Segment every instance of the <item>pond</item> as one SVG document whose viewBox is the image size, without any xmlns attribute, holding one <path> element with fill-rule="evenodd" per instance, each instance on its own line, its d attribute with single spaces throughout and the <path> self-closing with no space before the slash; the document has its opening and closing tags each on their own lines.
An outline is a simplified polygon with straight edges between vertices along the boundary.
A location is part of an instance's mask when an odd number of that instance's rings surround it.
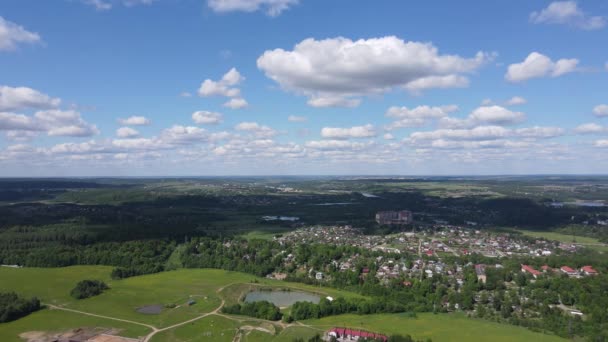
<svg viewBox="0 0 608 342">
<path fill-rule="evenodd" d="M 137 312 L 139 313 L 153 315 L 159 314 L 161 313 L 163 309 L 163 305 L 160 305 L 156 304 L 154 305 L 149 305 L 137 308 Z"/>
<path fill-rule="evenodd" d="M 248 293 L 245 298 L 245 302 L 268 301 L 279 307 L 287 307 L 292 305 L 297 302 L 311 302 L 316 304 L 320 302 L 320 297 L 316 295 L 309 293 L 298 291 L 254 291 Z"/>
</svg>

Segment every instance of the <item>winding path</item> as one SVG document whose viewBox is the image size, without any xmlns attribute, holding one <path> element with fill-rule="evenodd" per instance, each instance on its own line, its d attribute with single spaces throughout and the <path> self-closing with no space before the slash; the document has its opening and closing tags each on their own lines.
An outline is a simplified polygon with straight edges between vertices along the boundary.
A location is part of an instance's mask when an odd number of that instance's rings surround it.
<svg viewBox="0 0 608 342">
<path fill-rule="evenodd" d="M 288 324 L 280 321 L 276 322 L 269 321 L 252 317 L 248 317 L 245 319 L 236 318 L 229 315 L 222 314 L 221 310 L 225 304 L 225 300 L 221 299 L 220 305 L 214 310 L 183 322 L 162 328 L 158 328 L 152 325 L 134 321 L 108 316 L 101 315 L 87 312 L 44 303 L 43 304 L 53 310 L 60 310 L 106 319 L 128 323 L 145 327 L 152 330 L 150 333 L 143 338 L 142 342 L 149 342 L 156 334 L 182 326 L 196 321 L 209 316 L 214 315 L 239 322 L 248 321 L 267 322 L 279 326 L 284 329 L 293 326 L 311 327 L 300 322 L 296 322 Z M 266 329 L 258 327 L 245 326 L 238 329 L 240 330 L 257 330 L 271 333 Z M 230 283 L 216 290 L 218 294 L 223 291 L 227 287 L 238 283 Z"/>
<path fill-rule="evenodd" d="M 95 314 L 77 310 L 61 307 L 50 304 L 43 303 L 43 305 L 44 305 L 54 310 L 59 310 L 71 312 L 90 316 L 107 319 L 138 325 L 146 327 L 155 331 L 159 329 L 155 327 L 144 323 L 127 320 L 114 317 Z"/>
<path fill-rule="evenodd" d="M 221 305 L 211 312 L 203 314 L 194 318 L 171 326 L 160 329 L 156 328 L 143 339 L 143 342 L 149 342 L 156 334 L 164 331 L 173 329 L 180 326 L 196 321 L 211 315 L 217 314 L 221 309 L 224 305 L 224 300 L 222 299 Z"/>
</svg>

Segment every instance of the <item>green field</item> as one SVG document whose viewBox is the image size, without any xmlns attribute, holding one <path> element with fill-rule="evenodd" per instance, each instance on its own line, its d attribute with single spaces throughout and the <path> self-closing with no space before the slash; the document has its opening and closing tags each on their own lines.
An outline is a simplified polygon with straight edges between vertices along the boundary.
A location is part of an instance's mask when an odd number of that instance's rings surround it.
<svg viewBox="0 0 608 342">
<path fill-rule="evenodd" d="M 546 231 L 538 231 L 516 230 L 524 235 L 537 238 L 542 238 L 561 242 L 566 243 L 574 243 L 596 251 L 605 253 L 608 252 L 608 245 L 601 242 L 595 238 L 584 236 L 574 236 L 558 232 Z"/>
<path fill-rule="evenodd" d="M 84 315 L 63 311 L 45 309 L 13 322 L 7 323 L 0 323 L 0 341 L 5 342 L 23 342 L 18 335 L 27 332 L 37 331 L 59 333 L 74 329 L 86 327 L 91 328 L 111 328 L 120 330 L 119 335 L 134 338 L 147 335 L 151 330 L 142 326 L 111 320 Z"/>
<path fill-rule="evenodd" d="M 206 315 L 200 319 L 160 332 L 153 337 L 153 342 L 174 341 L 179 342 L 202 341 L 231 341 L 237 336 L 242 341 L 281 341 L 290 342 L 296 337 L 309 337 L 335 326 L 345 326 L 388 334 L 409 334 L 416 338 L 431 338 L 436 341 L 468 340 L 479 336 L 479 332 L 483 330 L 483 336 L 498 341 L 559 341 L 556 337 L 532 332 L 523 328 L 472 319 L 457 314 L 443 315 L 421 314 L 416 319 L 403 315 L 371 315 L 367 316 L 345 315 L 294 323 L 287 325 L 277 322 L 273 323 L 242 316 L 222 316 L 211 313 L 223 303 L 234 303 L 247 291 L 258 286 L 299 289 L 325 295 L 350 297 L 359 295 L 336 290 L 264 279 L 241 273 L 207 269 L 185 269 L 125 279 L 116 281 L 109 278 L 111 268 L 102 266 L 75 266 L 64 268 L 25 268 L 17 269 L 0 267 L 0 291 L 14 291 L 26 296 L 38 296 L 44 303 L 68 309 L 104 316 L 94 317 L 79 313 L 45 309 L 17 321 L 0 325 L 0 341 L 19 341 L 19 334 L 33 331 L 60 332 L 83 327 L 120 329 L 119 334 L 129 337 L 145 336 L 152 329 L 135 323 L 147 324 L 159 328 L 167 327 Z M 81 279 L 99 279 L 107 282 L 111 289 L 96 297 L 78 301 L 69 296 L 70 289 Z M 159 315 L 147 315 L 136 312 L 137 307 L 151 304 L 178 304 L 177 308 L 164 310 Z M 198 302 L 191 306 L 183 304 L 191 297 Z M 106 317 L 133 321 L 130 323 L 113 320 Z"/>
<path fill-rule="evenodd" d="M 228 302 L 235 302 L 251 286 L 265 286 L 297 289 L 316 292 L 322 295 L 341 296 L 358 296 L 351 293 L 294 283 L 289 283 L 257 277 L 242 273 L 211 269 L 185 269 L 112 281 L 109 276 L 112 268 L 103 266 L 74 266 L 63 268 L 12 268 L 0 267 L 0 291 L 13 291 L 28 297 L 37 296 L 43 303 L 99 315 L 138 322 L 161 328 L 177 324 L 213 311 L 221 305 L 223 297 Z M 111 288 L 99 296 L 82 300 L 76 300 L 69 296 L 70 290 L 82 279 L 98 279 L 106 282 Z M 136 308 L 155 304 L 176 304 L 177 308 L 167 308 L 157 315 L 148 315 L 136 312 Z M 197 303 L 191 306 L 185 303 L 190 299 L 194 299 Z M 36 330 L 37 325 L 33 324 L 30 329 L 20 332 Z M 5 325 L 0 325 L 0 332 L 5 333 Z M 238 286 L 252 282 L 256 284 Z"/>
<path fill-rule="evenodd" d="M 524 235 L 539 238 L 543 238 L 556 241 L 567 243 L 573 243 L 573 235 L 560 233 L 556 232 L 546 231 L 536 231 L 520 230 L 516 230 Z M 597 244 L 601 242 L 599 240 L 591 237 L 579 236 L 574 236 L 575 243 L 586 244 Z"/>
<path fill-rule="evenodd" d="M 564 339 L 555 336 L 536 333 L 521 327 L 507 325 L 481 320 L 468 318 L 462 314 L 440 314 L 436 315 L 428 313 L 429 314 L 418 314 L 418 318 L 410 318 L 403 314 L 388 314 L 360 316 L 356 315 L 344 315 L 322 318 L 324 319 L 306 321 L 302 323 L 324 330 L 337 326 L 356 328 L 387 334 L 409 334 L 416 339 L 423 339 L 430 338 L 434 341 L 459 341 L 490 340 L 494 342 L 509 341 L 533 341 L 537 342 L 564 341 Z"/>
</svg>

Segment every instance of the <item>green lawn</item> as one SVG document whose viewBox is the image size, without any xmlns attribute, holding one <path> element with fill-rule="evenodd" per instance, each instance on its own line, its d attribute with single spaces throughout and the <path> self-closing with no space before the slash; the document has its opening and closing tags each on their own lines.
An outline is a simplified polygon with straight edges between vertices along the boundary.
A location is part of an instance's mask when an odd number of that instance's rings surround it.
<svg viewBox="0 0 608 342">
<path fill-rule="evenodd" d="M 184 342 L 207 341 L 224 341 L 228 342 L 232 341 L 240 324 L 237 322 L 216 315 L 212 315 L 177 328 L 165 331 L 154 336 L 151 342 Z"/>
<path fill-rule="evenodd" d="M 82 327 L 97 328 L 120 329 L 120 335 L 122 336 L 135 338 L 147 335 L 150 331 L 150 329 L 137 325 L 111 320 L 62 311 L 45 309 L 32 314 L 16 321 L 5 323 L 0 323 L 0 341 L 5 342 L 23 342 L 18 335 L 26 332 L 41 331 L 59 333 Z"/>
<path fill-rule="evenodd" d="M 418 318 L 410 318 L 403 314 L 386 314 L 361 316 L 357 315 L 344 315 L 328 317 L 321 319 L 302 322 L 320 329 L 326 330 L 336 326 L 344 327 L 357 328 L 389 335 L 394 334 L 409 334 L 415 339 L 422 339 L 431 338 L 434 342 L 447 341 L 464 341 L 489 340 L 493 342 L 530 341 L 541 342 L 566 341 L 558 337 L 534 332 L 521 327 L 506 325 L 487 321 L 468 318 L 462 314 L 418 314 Z"/>
<path fill-rule="evenodd" d="M 570 234 L 565 234 L 556 232 L 546 231 L 538 231 L 516 230 L 519 232 L 527 236 L 542 238 L 567 243 L 573 243 L 573 236 Z M 593 244 L 600 243 L 598 239 L 582 236 L 575 236 L 575 242 L 583 244 Z"/>
<path fill-rule="evenodd" d="M 233 303 L 244 292 L 256 286 L 297 289 L 314 292 L 324 295 L 353 297 L 357 294 L 330 289 L 258 278 L 248 274 L 209 269 L 184 269 L 115 281 L 108 278 L 112 267 L 96 266 L 75 266 L 64 268 L 28 268 L 16 269 L 0 267 L 0 291 L 14 291 L 26 296 L 38 296 L 43 302 L 81 311 L 154 325 L 160 328 L 179 323 L 212 311 L 220 305 L 222 297 L 229 303 Z M 471 340 L 483 336 L 496 341 L 560 341 L 557 337 L 532 332 L 523 328 L 467 318 L 463 315 L 453 314 L 419 314 L 417 318 L 409 318 L 405 314 L 360 316 L 354 315 L 345 315 L 301 322 L 309 326 L 291 326 L 272 335 L 261 331 L 240 331 L 241 341 L 281 341 L 290 342 L 296 337 L 309 337 L 335 326 L 346 326 L 387 334 L 409 334 L 418 339 L 431 338 L 435 341 Z M 145 335 L 147 329 L 138 325 L 54 310 L 44 310 L 10 323 L 0 324 L 0 341 L 18 341 L 18 334 L 29 331 L 60 331 L 81 327 L 123 328 L 122 335 L 133 337 Z M 200 320 L 159 334 L 153 341 L 232 341 L 239 327 L 256 327 L 262 323 L 245 317 L 235 316 L 231 319 L 215 315 L 211 315 Z M 78 301 L 69 296 L 69 292 L 77 282 L 83 279 L 99 279 L 107 282 L 111 289 L 96 297 Z M 137 313 L 136 308 L 144 305 L 178 303 L 178 309 L 164 309 L 160 315 L 148 315 Z M 192 306 L 183 305 L 191 295 L 198 302 Z"/>
<path fill-rule="evenodd" d="M 258 285 L 290 288 L 316 292 L 326 295 L 351 297 L 358 295 L 351 293 L 301 284 L 265 279 L 242 273 L 211 269 L 184 269 L 118 280 L 110 280 L 111 267 L 99 266 L 75 266 L 63 268 L 25 268 L 17 269 L 0 267 L 0 291 L 13 291 L 29 297 L 36 296 L 46 303 L 101 315 L 130 320 L 153 325 L 160 328 L 176 324 L 212 311 L 221 304 L 221 298 L 217 291 L 224 286 L 233 290 L 221 293 L 229 303 L 238 300 L 243 289 L 230 287 L 234 284 L 243 284 L 256 281 Z M 77 282 L 84 279 L 97 279 L 105 281 L 111 288 L 98 296 L 82 300 L 75 300 L 68 295 Z M 178 308 L 166 309 L 159 315 L 147 315 L 136 312 L 138 306 L 176 304 Z M 191 306 L 185 305 L 189 298 L 195 299 L 196 304 Z"/>
<path fill-rule="evenodd" d="M 250 231 L 245 234 L 242 234 L 241 237 L 248 240 L 256 239 L 267 240 L 271 240 L 279 233 L 274 233 L 273 234 L 272 229 L 279 230 L 274 227 L 270 227 L 270 232 L 258 230 L 254 231 Z"/>
</svg>

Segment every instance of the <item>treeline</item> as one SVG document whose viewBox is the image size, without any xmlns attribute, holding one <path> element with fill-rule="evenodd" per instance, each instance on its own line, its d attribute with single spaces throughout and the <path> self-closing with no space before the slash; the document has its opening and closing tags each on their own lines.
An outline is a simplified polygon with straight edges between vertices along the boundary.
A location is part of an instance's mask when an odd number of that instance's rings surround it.
<svg viewBox="0 0 608 342">
<path fill-rule="evenodd" d="M 0 292 L 0 323 L 8 322 L 16 320 L 40 309 L 41 307 L 40 301 L 36 298 L 27 299 L 23 298 L 12 292 L 6 293 Z"/>
<path fill-rule="evenodd" d="M 78 282 L 75 288 L 71 290 L 70 294 L 73 298 L 78 299 L 83 299 L 99 295 L 101 293 L 110 288 L 103 281 L 95 280 L 84 280 L 79 282 Z"/>
<path fill-rule="evenodd" d="M 244 303 L 240 303 L 229 306 L 225 306 L 222 308 L 222 312 L 227 314 L 244 315 L 248 316 L 272 321 L 276 321 L 281 319 L 283 315 L 280 311 L 280 309 L 273 304 L 267 301 L 255 301 L 257 302 Z"/>
<path fill-rule="evenodd" d="M 310 302 L 297 302 L 293 304 L 289 320 L 298 320 L 315 319 L 335 315 L 351 313 L 359 314 L 363 315 L 367 314 L 394 313 L 404 312 L 407 308 L 399 303 L 380 298 L 374 298 L 373 300 L 363 299 L 347 299 L 340 297 L 330 301 L 325 298 L 321 299 L 319 303 L 315 304 Z"/>
<path fill-rule="evenodd" d="M 114 274 L 114 278 L 124 278 L 129 276 L 160 272 L 164 270 L 164 265 L 176 247 L 176 241 L 166 240 L 142 240 L 119 242 L 94 243 L 89 245 L 79 245 L 75 244 L 67 245 L 57 243 L 33 244 L 36 248 L 31 248 L 26 244 L 15 246 L 0 243 L 0 264 L 12 264 L 30 267 L 61 267 L 75 265 L 106 265 L 118 267 Z"/>
</svg>

